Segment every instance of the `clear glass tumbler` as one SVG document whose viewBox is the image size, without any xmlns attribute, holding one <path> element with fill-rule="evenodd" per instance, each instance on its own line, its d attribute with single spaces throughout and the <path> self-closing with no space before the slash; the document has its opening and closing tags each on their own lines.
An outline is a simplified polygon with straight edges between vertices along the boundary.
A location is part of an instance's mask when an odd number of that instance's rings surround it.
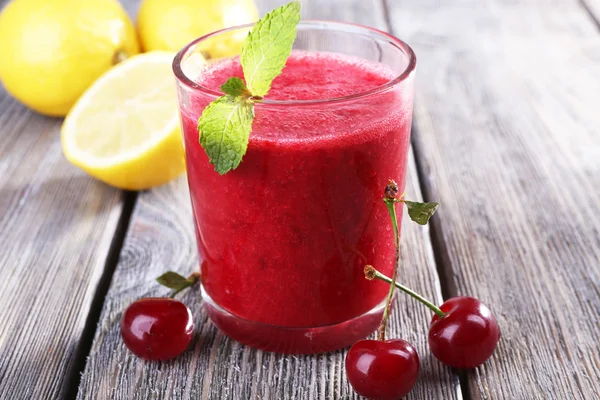
<svg viewBox="0 0 600 400">
<path fill-rule="evenodd" d="M 317 353 L 345 347 L 373 332 L 378 326 L 389 286 L 381 282 L 367 281 L 363 274 L 364 264 L 372 264 L 385 273 L 391 273 L 395 254 L 393 235 L 383 200 L 383 189 L 391 177 L 404 187 L 413 103 L 413 86 L 416 61 L 413 51 L 402 41 L 382 31 L 353 24 L 319 21 L 300 21 L 293 55 L 317 52 L 364 61 L 364 68 L 383 69 L 392 75 L 381 84 L 365 91 L 335 98 L 308 98 L 301 100 L 265 100 L 255 106 L 255 118 L 247 152 L 238 168 L 222 176 L 215 172 L 199 142 L 198 119 L 208 103 L 221 95 L 216 89 L 199 85 L 200 78 L 220 60 L 211 60 L 206 67 L 199 56 L 204 49 L 247 34 L 251 25 L 218 31 L 195 40 L 177 54 L 173 66 L 177 80 L 189 182 L 202 276 L 202 296 L 211 319 L 224 333 L 243 343 L 264 350 L 287 353 Z M 348 72 L 334 63 L 323 62 L 319 67 L 336 79 L 343 79 Z M 310 88 L 311 75 L 303 77 Z"/>
</svg>

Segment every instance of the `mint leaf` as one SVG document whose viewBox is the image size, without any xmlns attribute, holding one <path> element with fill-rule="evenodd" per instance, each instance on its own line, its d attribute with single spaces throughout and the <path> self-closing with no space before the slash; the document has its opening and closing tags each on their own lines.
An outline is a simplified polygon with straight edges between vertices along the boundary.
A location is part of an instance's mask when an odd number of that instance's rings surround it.
<svg viewBox="0 0 600 400">
<path fill-rule="evenodd" d="M 162 285 L 175 290 L 180 290 L 187 287 L 191 285 L 191 282 L 186 278 L 177 273 L 172 271 L 169 271 L 156 278 L 157 282 Z"/>
<path fill-rule="evenodd" d="M 200 143 L 209 157 L 209 162 L 215 166 L 215 171 L 222 175 L 231 170 L 237 168 L 246 152 L 254 118 L 254 101 L 259 100 L 268 93 L 273 79 L 281 73 L 290 54 L 296 35 L 296 26 L 300 19 L 300 2 L 294 1 L 269 13 L 255 25 L 244 42 L 241 57 L 241 63 L 247 86 L 241 78 L 231 77 L 220 88 L 226 94 L 211 102 L 204 110 L 199 120 Z"/>
<path fill-rule="evenodd" d="M 250 97 L 251 95 L 245 84 L 242 79 L 235 77 L 230 78 L 220 87 L 223 92 L 229 95 L 236 97 L 242 96 L 245 97 Z"/>
<path fill-rule="evenodd" d="M 255 24 L 243 45 L 241 56 L 241 63 L 248 88 L 253 96 L 263 97 L 268 93 L 272 82 L 281 72 L 291 52 L 296 35 L 296 26 L 300 19 L 300 2 L 294 1 L 286 5 L 273 10 Z"/>
<path fill-rule="evenodd" d="M 408 213 L 410 218 L 415 222 L 421 225 L 426 225 L 430 218 L 432 217 L 439 206 L 439 203 L 433 202 L 429 202 L 425 203 L 402 200 L 403 203 L 406 204 Z"/>
<path fill-rule="evenodd" d="M 246 152 L 249 138 L 252 128 L 252 123 L 254 116 L 254 104 L 246 98 L 238 96 L 225 95 L 211 102 L 204 110 L 199 121 L 200 143 L 209 157 L 209 162 L 215 166 L 215 171 L 222 175 L 231 170 L 237 168 Z"/>
</svg>

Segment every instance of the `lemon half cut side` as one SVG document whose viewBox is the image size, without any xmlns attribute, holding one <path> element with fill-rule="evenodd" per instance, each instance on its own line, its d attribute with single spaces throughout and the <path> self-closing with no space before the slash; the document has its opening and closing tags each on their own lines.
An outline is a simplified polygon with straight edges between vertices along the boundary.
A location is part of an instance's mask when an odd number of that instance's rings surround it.
<svg viewBox="0 0 600 400">
<path fill-rule="evenodd" d="M 66 117 L 61 130 L 61 141 L 64 154 L 69 161 L 94 177 L 110 185 L 127 190 L 143 190 L 166 183 L 185 171 L 184 153 L 177 108 L 177 99 L 175 83 L 171 67 L 174 53 L 156 51 L 135 56 L 121 63 L 100 77 L 80 98 Z"/>
</svg>

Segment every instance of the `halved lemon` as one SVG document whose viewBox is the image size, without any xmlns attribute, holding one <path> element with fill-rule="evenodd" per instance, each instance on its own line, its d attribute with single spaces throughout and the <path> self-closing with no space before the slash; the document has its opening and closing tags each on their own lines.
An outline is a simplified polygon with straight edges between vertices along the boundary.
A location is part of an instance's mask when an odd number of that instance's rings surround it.
<svg viewBox="0 0 600 400">
<path fill-rule="evenodd" d="M 68 160 L 94 177 L 115 187 L 131 190 L 140 190 L 164 184 L 181 174 L 185 169 L 184 152 L 178 116 L 176 90 L 171 65 L 175 53 L 156 51 L 135 56 L 119 64 L 100 77 L 82 96 L 68 114 L 62 126 L 61 137 L 63 152 Z"/>
</svg>

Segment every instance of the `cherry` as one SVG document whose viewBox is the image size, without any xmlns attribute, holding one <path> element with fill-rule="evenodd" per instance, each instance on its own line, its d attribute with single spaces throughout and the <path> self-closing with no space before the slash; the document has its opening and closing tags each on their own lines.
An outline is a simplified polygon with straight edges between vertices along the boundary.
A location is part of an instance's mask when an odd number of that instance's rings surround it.
<svg viewBox="0 0 600 400">
<path fill-rule="evenodd" d="M 475 298 L 469 297 L 455 297 L 448 300 L 440 307 L 438 307 L 414 291 L 384 275 L 368 264 L 364 270 L 366 278 L 370 280 L 378 279 L 389 283 L 418 300 L 434 312 L 429 331 L 429 346 L 435 357 L 445 364 L 457 368 L 474 368 L 486 362 L 494 352 L 501 335 L 496 319 L 488 307 Z"/>
<path fill-rule="evenodd" d="M 354 390 L 359 394 L 370 399 L 385 400 L 399 399 L 409 393 L 416 381 L 419 373 L 419 357 L 414 347 L 409 343 L 401 339 L 393 339 L 388 341 L 372 340 L 362 340 L 355 343 L 348 352 L 345 363 L 347 377 Z"/>
<path fill-rule="evenodd" d="M 446 301 L 439 309 L 446 314 L 442 317 L 434 315 L 431 322 L 429 332 L 429 346 L 435 357 L 445 364 L 457 368 L 473 368 L 482 364 L 491 357 L 501 336 L 497 322 L 490 309 L 478 300 L 471 297 L 455 297 Z"/>
<path fill-rule="evenodd" d="M 191 312 L 182 302 L 169 298 L 143 298 L 134 302 L 125 310 L 121 322 L 121 335 L 127 347 L 138 357 L 148 360 L 166 360 L 174 358 L 181 354 L 187 347 L 192 339 L 194 327 Z"/>
</svg>

